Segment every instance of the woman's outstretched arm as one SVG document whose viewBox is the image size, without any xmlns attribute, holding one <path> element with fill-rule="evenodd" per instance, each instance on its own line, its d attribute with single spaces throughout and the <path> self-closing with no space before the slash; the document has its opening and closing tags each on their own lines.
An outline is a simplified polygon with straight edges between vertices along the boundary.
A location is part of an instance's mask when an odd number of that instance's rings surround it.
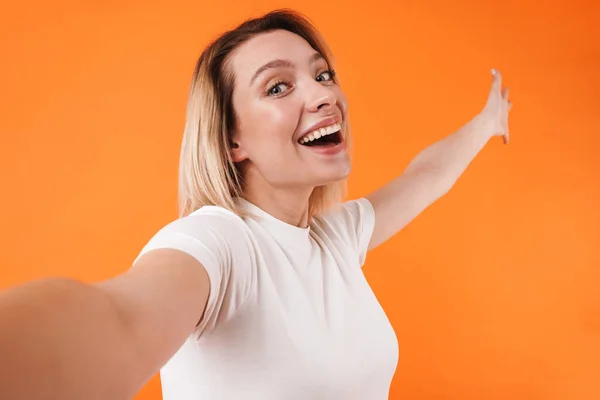
<svg viewBox="0 0 600 400">
<path fill-rule="evenodd" d="M 367 197 L 373 205 L 375 212 L 375 226 L 368 249 L 373 249 L 393 236 L 434 202 L 448 192 L 478 153 L 493 136 L 500 135 L 504 137 L 504 142 L 508 144 L 508 113 L 511 105 L 508 99 L 508 90 L 502 88 L 502 79 L 499 72 L 492 70 L 493 79 L 487 102 L 481 113 L 453 134 L 431 145 L 418 154 L 411 162 L 403 174 Z"/>
<path fill-rule="evenodd" d="M 35 400 L 40 399 L 80 400 L 109 399 L 131 399 L 141 388 L 179 348 L 201 318 L 209 294 L 209 279 L 203 267 L 192 257 L 179 250 L 153 250 L 140 258 L 135 267 L 112 279 L 96 284 L 88 284 L 69 279 L 44 279 L 11 288 L 0 293 L 0 391 L 2 398 Z"/>
</svg>

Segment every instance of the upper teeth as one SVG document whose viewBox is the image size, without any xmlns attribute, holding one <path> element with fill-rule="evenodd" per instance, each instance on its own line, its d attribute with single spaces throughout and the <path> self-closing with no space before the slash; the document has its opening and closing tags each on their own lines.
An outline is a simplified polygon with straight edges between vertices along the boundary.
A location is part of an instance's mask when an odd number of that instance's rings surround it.
<svg viewBox="0 0 600 400">
<path fill-rule="evenodd" d="M 341 130 L 341 125 L 338 123 L 332 125 L 318 129 L 302 137 L 299 141 L 301 143 L 306 143 Z"/>
</svg>

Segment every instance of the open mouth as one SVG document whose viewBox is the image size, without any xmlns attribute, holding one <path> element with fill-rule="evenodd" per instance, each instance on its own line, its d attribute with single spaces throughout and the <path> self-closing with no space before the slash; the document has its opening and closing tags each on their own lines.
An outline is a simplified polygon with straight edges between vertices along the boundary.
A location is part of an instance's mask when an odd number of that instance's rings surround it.
<svg viewBox="0 0 600 400">
<path fill-rule="evenodd" d="M 341 127 L 338 123 L 330 126 L 316 131 L 302 137 L 299 141 L 300 144 L 309 147 L 316 147 L 335 146 L 341 143 L 343 139 L 341 132 Z"/>
<path fill-rule="evenodd" d="M 311 141 L 300 143 L 303 145 L 308 147 L 327 146 L 331 146 L 340 144 L 342 140 L 341 131 L 337 131 L 322 137 L 314 139 Z"/>
</svg>

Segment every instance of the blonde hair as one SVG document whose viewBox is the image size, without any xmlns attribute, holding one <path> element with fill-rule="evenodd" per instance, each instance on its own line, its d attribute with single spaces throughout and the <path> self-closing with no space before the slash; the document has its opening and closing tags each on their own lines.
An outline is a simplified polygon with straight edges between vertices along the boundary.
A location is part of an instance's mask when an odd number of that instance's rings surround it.
<svg viewBox="0 0 600 400">
<path fill-rule="evenodd" d="M 235 78 L 228 63 L 229 55 L 239 46 L 258 34 L 280 29 L 289 31 L 302 37 L 317 51 L 322 54 L 331 68 L 333 57 L 327 45 L 321 35 L 307 18 L 296 12 L 288 10 L 276 10 L 257 18 L 249 19 L 232 30 L 226 32 L 213 41 L 203 52 L 196 63 L 190 87 L 185 126 L 180 155 L 179 174 L 179 213 L 181 217 L 188 215 L 204 205 L 215 205 L 223 207 L 239 215 L 245 215 L 235 202 L 235 197 L 243 197 L 243 179 L 232 159 L 230 134 L 236 123 L 232 99 Z M 316 187 L 311 194 L 309 201 L 309 215 L 313 216 L 340 202 L 345 194 L 346 179 L 328 185 Z M 349 143 L 349 127 L 346 121 L 343 131 Z"/>
</svg>

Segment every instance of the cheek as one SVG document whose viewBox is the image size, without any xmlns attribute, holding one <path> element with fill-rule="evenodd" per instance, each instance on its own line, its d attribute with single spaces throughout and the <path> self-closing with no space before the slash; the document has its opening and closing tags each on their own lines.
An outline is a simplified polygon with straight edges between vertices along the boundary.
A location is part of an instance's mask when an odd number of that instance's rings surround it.
<svg viewBox="0 0 600 400">
<path fill-rule="evenodd" d="M 348 104 L 347 99 L 345 95 L 342 90 L 338 87 L 336 89 L 337 105 L 345 119 L 348 111 Z"/>
<path fill-rule="evenodd" d="M 286 99 L 280 99 L 261 106 L 254 117 L 258 124 L 256 127 L 260 133 L 261 139 L 270 147 L 286 145 L 291 143 L 298 126 L 302 110 L 301 105 L 297 104 L 293 101 L 286 101 Z"/>
</svg>

